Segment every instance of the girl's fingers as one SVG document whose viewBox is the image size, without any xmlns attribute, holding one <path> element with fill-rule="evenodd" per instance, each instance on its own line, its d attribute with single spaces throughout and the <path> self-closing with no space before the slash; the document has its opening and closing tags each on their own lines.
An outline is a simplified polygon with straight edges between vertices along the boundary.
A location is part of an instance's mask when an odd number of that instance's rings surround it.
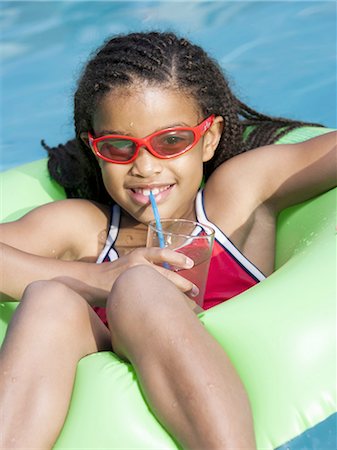
<svg viewBox="0 0 337 450">
<path fill-rule="evenodd" d="M 152 259 L 150 261 L 158 266 L 157 270 L 172 282 L 183 292 L 192 298 L 197 296 L 199 293 L 198 287 L 175 271 L 175 269 L 189 269 L 194 266 L 194 262 L 192 259 L 185 255 L 176 251 L 166 248 L 161 249 L 154 247 L 148 249 L 151 253 L 147 256 Z M 166 265 L 172 266 L 171 271 Z"/>
<path fill-rule="evenodd" d="M 166 262 L 171 266 L 178 267 L 182 269 L 191 269 L 194 265 L 194 261 L 187 256 L 177 251 L 166 248 L 161 249 L 156 247 L 147 248 L 146 257 L 149 261 L 155 264 L 161 265 Z"/>
<path fill-rule="evenodd" d="M 182 269 L 191 269 L 194 265 L 194 261 L 186 255 L 167 248 L 150 247 L 148 248 L 143 248 L 135 250 L 128 255 L 129 257 L 133 258 L 138 264 L 144 258 L 156 268 L 159 272 L 176 285 L 178 289 L 187 294 L 192 299 L 198 295 L 199 291 L 198 287 L 178 273 L 177 270 Z"/>
<path fill-rule="evenodd" d="M 193 297 L 195 297 L 199 294 L 199 290 L 197 286 L 193 284 L 193 283 L 182 276 L 178 273 L 158 266 L 159 267 L 156 267 L 159 272 L 176 285 L 178 289 L 185 293 L 193 299 Z"/>
</svg>

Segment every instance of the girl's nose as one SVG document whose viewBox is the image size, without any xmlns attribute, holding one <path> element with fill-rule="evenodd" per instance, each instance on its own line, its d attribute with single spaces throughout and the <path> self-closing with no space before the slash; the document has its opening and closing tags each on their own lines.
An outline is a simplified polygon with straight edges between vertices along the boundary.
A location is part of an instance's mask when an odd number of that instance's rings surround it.
<svg viewBox="0 0 337 450">
<path fill-rule="evenodd" d="M 140 148 L 138 156 L 132 164 L 131 171 L 132 175 L 141 177 L 146 178 L 156 174 L 160 173 L 162 169 L 162 161 L 158 158 L 153 155 L 148 151 L 146 147 Z"/>
</svg>

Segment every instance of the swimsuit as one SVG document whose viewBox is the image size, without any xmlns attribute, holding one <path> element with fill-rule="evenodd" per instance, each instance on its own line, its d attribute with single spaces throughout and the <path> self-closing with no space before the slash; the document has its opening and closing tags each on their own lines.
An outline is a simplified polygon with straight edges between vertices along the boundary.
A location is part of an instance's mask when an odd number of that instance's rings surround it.
<svg viewBox="0 0 337 450">
<path fill-rule="evenodd" d="M 219 228 L 208 220 L 204 207 L 203 192 L 201 189 L 196 196 L 196 213 L 197 221 L 210 226 L 215 230 L 215 236 L 205 293 L 203 309 L 208 309 L 229 299 L 239 294 L 265 279 L 263 273 L 246 258 L 224 234 Z M 121 211 L 119 206 L 115 204 L 112 206 L 110 227 L 105 246 L 98 258 L 97 263 L 107 262 L 116 260 L 119 256 L 114 246 L 117 238 L 120 224 Z M 95 307 L 93 308 L 105 324 L 106 322 L 105 308 Z"/>
</svg>

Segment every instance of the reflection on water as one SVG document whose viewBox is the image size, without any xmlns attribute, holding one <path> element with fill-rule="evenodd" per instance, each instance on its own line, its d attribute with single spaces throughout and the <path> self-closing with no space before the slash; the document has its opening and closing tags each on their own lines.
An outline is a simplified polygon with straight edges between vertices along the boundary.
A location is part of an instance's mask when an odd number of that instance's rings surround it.
<svg viewBox="0 0 337 450">
<path fill-rule="evenodd" d="M 12 1 L 1 3 L 0 17 L 1 37 L 0 41 L 2 110 L 1 115 L 1 149 L 2 169 L 43 157 L 44 153 L 39 143 L 42 137 L 52 146 L 72 137 L 72 95 L 76 78 L 89 53 L 102 43 L 107 36 L 132 31 L 156 29 L 176 31 L 201 45 L 216 58 L 229 75 L 235 91 L 244 101 L 263 112 L 318 122 L 332 127 L 336 126 L 336 71 L 335 67 L 336 43 L 336 2 L 276 1 L 196 1 L 174 2 L 170 1 L 106 2 L 87 1 L 47 2 Z"/>
</svg>

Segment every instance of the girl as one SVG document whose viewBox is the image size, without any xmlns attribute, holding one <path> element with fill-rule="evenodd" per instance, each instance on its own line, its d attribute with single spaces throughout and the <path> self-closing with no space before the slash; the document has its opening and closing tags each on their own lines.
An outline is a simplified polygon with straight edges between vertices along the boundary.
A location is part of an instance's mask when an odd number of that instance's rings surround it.
<svg viewBox="0 0 337 450">
<path fill-rule="evenodd" d="M 279 210 L 330 189 L 335 185 L 335 133 L 330 133 L 300 144 L 261 147 L 253 152 L 239 153 L 258 145 L 269 144 L 301 123 L 269 118 L 254 112 L 233 96 L 218 66 L 198 47 L 169 33 L 141 33 L 113 38 L 102 47 L 86 66 L 75 94 L 75 119 L 76 141 L 50 151 L 50 173 L 64 186 L 69 197 L 82 197 L 52 203 L 36 209 L 18 221 L 2 225 L 3 293 L 13 299 L 23 298 L 9 327 L 0 357 L 2 380 L 0 391 L 2 426 L 2 448 L 51 448 L 63 426 L 71 395 L 77 362 L 87 354 L 111 349 L 135 367 L 144 395 L 157 418 L 184 448 L 197 449 L 255 448 L 255 441 L 249 404 L 244 388 L 224 351 L 202 326 L 195 313 L 198 309 L 193 301 L 198 287 L 163 266 L 164 261 L 184 269 L 193 266 L 193 261 L 171 249 L 145 248 L 147 222 L 153 219 L 148 192 L 153 189 L 161 217 L 196 219 L 213 224 L 217 234 L 205 299 L 206 308 L 233 297 L 273 272 L 275 224 Z M 204 176 L 204 190 L 198 190 Z"/>
</svg>

